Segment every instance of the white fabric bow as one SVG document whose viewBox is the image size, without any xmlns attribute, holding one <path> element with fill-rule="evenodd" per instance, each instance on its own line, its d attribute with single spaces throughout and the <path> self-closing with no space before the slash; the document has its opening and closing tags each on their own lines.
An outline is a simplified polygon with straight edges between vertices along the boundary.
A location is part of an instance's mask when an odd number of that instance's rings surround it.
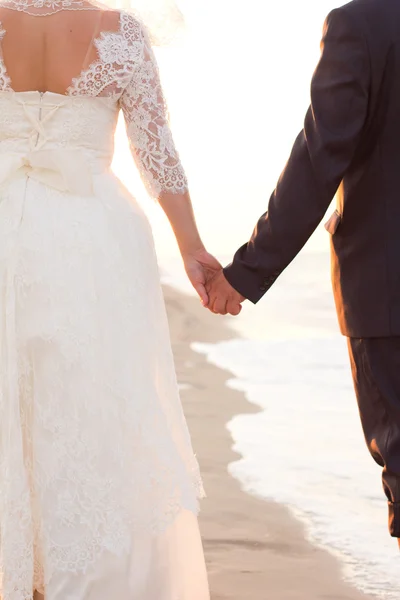
<svg viewBox="0 0 400 600">
<path fill-rule="evenodd" d="M 81 196 L 93 196 L 93 180 L 92 171 L 85 156 L 81 152 L 64 149 L 40 149 L 26 154 L 8 153 L 0 154 L 0 185 L 4 184 L 14 176 L 21 172 L 42 183 L 63 192 L 67 192 Z"/>
</svg>

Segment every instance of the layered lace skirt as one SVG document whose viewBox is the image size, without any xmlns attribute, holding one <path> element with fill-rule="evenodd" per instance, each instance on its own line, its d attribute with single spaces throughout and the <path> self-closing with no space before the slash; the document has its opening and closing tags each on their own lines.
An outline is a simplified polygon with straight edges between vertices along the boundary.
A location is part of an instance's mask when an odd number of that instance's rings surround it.
<svg viewBox="0 0 400 600">
<path fill-rule="evenodd" d="M 4 600 L 31 600 L 35 589 L 49 600 L 207 600 L 209 596 L 197 519 L 198 499 L 202 494 L 201 480 L 180 403 L 169 338 L 167 321 L 150 227 L 144 214 L 112 175 L 95 177 L 95 196 L 83 197 L 62 193 L 26 177 L 16 178 L 0 189 L 0 597 Z"/>
</svg>

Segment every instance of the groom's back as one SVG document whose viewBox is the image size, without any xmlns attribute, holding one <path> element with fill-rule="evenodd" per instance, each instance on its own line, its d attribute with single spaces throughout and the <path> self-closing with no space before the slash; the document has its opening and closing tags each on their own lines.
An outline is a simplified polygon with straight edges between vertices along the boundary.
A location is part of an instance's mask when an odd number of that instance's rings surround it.
<svg viewBox="0 0 400 600">
<path fill-rule="evenodd" d="M 338 195 L 338 210 L 341 220 L 332 231 L 334 289 L 342 332 L 352 337 L 381 337 L 400 334 L 400 3 L 396 0 L 355 0 L 342 8 L 354 28 L 358 27 L 365 41 L 365 68 L 368 72 L 369 91 L 367 113 L 362 133 L 353 159 L 345 174 Z"/>
<path fill-rule="evenodd" d="M 342 334 L 355 338 L 400 336 L 400 0 L 354 0 L 330 13 L 324 27 L 321 58 L 313 77 L 311 88 L 311 106 L 307 113 L 303 129 L 297 138 L 286 166 L 270 199 L 268 210 L 259 220 L 250 241 L 239 249 L 232 263 L 224 271 L 229 283 L 245 297 L 255 303 L 259 301 L 303 247 L 323 218 L 338 188 L 338 207 L 326 226 L 332 237 L 333 259 L 333 286 Z"/>
</svg>

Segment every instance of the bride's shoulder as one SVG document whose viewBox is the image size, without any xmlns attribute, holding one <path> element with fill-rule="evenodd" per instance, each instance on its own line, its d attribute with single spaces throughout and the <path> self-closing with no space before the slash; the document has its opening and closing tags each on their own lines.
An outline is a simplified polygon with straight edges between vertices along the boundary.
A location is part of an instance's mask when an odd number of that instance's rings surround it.
<svg viewBox="0 0 400 600">
<path fill-rule="evenodd" d="M 143 24 L 137 16 L 131 12 L 127 10 L 116 8 L 107 7 L 103 4 L 98 5 L 102 10 L 102 22 L 101 26 L 104 33 L 120 32 L 126 37 L 136 37 L 138 38 L 143 36 L 144 28 Z"/>
<path fill-rule="evenodd" d="M 118 10 L 119 14 L 120 28 L 121 32 L 126 39 L 131 42 L 135 42 L 142 41 L 147 37 L 146 29 L 143 23 L 138 16 L 126 10 Z"/>
</svg>

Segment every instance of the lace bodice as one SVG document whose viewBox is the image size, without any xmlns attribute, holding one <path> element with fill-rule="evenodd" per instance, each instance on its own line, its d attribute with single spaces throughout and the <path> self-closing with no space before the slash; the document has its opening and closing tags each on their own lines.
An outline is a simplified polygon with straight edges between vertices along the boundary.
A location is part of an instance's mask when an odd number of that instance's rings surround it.
<svg viewBox="0 0 400 600">
<path fill-rule="evenodd" d="M 74 80 L 66 91 L 65 97 L 86 97 L 102 99 L 108 103 L 113 105 L 116 113 L 122 108 L 125 120 L 132 153 L 143 180 L 151 196 L 158 197 L 162 192 L 183 193 L 187 190 L 187 181 L 170 130 L 167 110 L 155 57 L 144 28 L 134 16 L 125 12 L 120 12 L 118 31 L 101 32 L 94 42 L 97 52 L 97 59 Z M 12 82 L 8 74 L 1 48 L 1 44 L 7 34 L 5 27 L 0 23 L 0 92 L 13 93 Z M 10 130 L 10 122 L 2 114 L 0 118 L 0 147 L 2 138 L 2 124 L 6 125 Z M 90 143 L 90 138 L 86 137 L 86 141 Z M 85 129 L 90 129 L 89 123 Z"/>
</svg>

